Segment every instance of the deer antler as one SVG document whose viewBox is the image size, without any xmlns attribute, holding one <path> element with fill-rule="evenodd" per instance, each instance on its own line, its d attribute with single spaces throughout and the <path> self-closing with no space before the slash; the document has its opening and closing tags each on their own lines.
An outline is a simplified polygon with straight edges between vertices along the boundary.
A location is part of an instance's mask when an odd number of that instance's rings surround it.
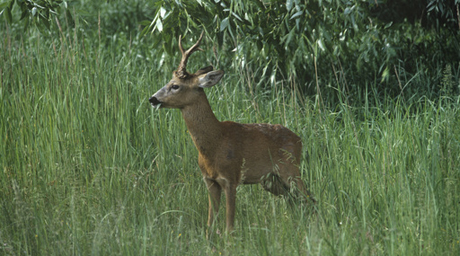
<svg viewBox="0 0 460 256">
<path fill-rule="evenodd" d="M 182 36 L 179 36 L 179 47 L 182 54 L 182 58 L 178 68 L 176 72 L 176 76 L 179 78 L 186 78 L 190 75 L 186 70 L 187 61 L 191 54 L 197 50 L 202 51 L 202 49 L 198 47 L 204 35 L 204 31 L 203 31 L 200 36 L 200 37 L 196 43 L 190 48 L 186 51 L 185 52 L 183 48 L 181 42 Z"/>
</svg>

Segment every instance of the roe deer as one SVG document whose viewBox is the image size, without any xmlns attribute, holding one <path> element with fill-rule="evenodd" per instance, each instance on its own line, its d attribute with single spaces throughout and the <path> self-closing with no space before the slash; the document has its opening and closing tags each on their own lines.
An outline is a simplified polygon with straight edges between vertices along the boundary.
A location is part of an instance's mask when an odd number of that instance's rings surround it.
<svg viewBox="0 0 460 256">
<path fill-rule="evenodd" d="M 178 69 L 174 71 L 172 79 L 149 99 L 150 105 L 162 108 L 178 108 L 181 112 L 193 141 L 199 153 L 198 162 L 200 168 L 209 193 L 209 212 L 207 225 L 211 226 L 218 211 L 222 189 L 226 197 L 226 220 L 227 232 L 232 232 L 234 224 L 236 188 L 240 184 L 252 184 L 261 183 L 264 189 L 276 195 L 289 195 L 293 184 L 303 196 L 305 200 L 315 201 L 310 195 L 300 177 L 299 165 L 301 157 L 302 143 L 300 137 L 288 129 L 280 125 L 262 124 L 242 124 L 229 121 L 221 122 L 217 120 L 210 106 L 203 88 L 213 87 L 225 75 L 222 70 L 214 71 L 212 66 L 202 68 L 192 75 L 186 71 L 187 60 L 192 53 L 200 49 L 199 44 L 203 37 L 204 31 L 197 42 L 185 52 L 179 36 L 179 47 L 182 54 L 182 58 Z"/>
</svg>

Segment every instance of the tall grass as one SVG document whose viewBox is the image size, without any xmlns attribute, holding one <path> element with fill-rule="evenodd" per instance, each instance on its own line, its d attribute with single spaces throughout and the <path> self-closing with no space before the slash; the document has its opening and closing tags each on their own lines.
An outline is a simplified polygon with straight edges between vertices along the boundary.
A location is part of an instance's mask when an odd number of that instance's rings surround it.
<svg viewBox="0 0 460 256">
<path fill-rule="evenodd" d="M 309 214 L 301 205 L 290 209 L 284 201 L 265 192 L 258 186 L 242 186 L 238 190 L 235 232 L 230 236 L 218 234 L 224 230 L 224 211 L 220 212 L 216 229 L 212 230 L 210 239 L 206 239 L 207 194 L 197 163 L 197 154 L 178 110 L 153 110 L 148 103 L 147 98 L 169 80 L 174 61 L 167 61 L 161 72 L 155 69 L 162 52 L 153 51 L 150 58 L 142 58 L 132 50 L 128 41 L 124 55 L 117 55 L 119 43 L 100 45 L 76 33 L 52 39 L 32 34 L 23 37 L 9 34 L 5 29 L 0 46 L 1 119 L 0 132 L 0 253 L 4 255 L 262 255 L 458 255 L 460 251 L 460 132 L 459 103 L 445 100 L 435 103 L 424 99 L 410 104 L 391 99 L 357 108 L 344 103 L 332 110 L 308 100 L 279 82 L 263 93 L 250 87 L 252 78 L 245 71 L 232 67 L 219 85 L 208 91 L 208 97 L 219 120 L 280 123 L 302 136 L 305 152 L 302 167 L 303 178 L 318 201 L 316 214 Z M 203 66 L 191 62 L 191 69 Z"/>
</svg>

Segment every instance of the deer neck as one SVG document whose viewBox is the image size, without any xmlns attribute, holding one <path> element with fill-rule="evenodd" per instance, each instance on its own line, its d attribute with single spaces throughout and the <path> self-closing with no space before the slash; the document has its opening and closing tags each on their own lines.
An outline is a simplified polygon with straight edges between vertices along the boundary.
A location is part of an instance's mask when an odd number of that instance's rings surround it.
<svg viewBox="0 0 460 256">
<path fill-rule="evenodd" d="M 213 153 L 218 146 L 218 142 L 221 135 L 220 127 L 220 123 L 215 116 L 204 92 L 200 96 L 199 100 L 193 104 L 185 107 L 181 109 L 182 115 L 184 119 L 190 134 L 194 143 L 200 154 L 204 155 L 208 155 Z"/>
</svg>

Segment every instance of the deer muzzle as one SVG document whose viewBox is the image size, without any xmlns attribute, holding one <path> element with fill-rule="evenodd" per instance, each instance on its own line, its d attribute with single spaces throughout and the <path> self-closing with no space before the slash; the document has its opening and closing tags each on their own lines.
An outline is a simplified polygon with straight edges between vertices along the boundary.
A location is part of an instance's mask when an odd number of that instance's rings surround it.
<svg viewBox="0 0 460 256">
<path fill-rule="evenodd" d="M 159 108 L 161 107 L 162 102 L 158 100 L 155 96 L 153 96 L 149 98 L 149 100 L 150 104 L 154 107 Z"/>
</svg>

